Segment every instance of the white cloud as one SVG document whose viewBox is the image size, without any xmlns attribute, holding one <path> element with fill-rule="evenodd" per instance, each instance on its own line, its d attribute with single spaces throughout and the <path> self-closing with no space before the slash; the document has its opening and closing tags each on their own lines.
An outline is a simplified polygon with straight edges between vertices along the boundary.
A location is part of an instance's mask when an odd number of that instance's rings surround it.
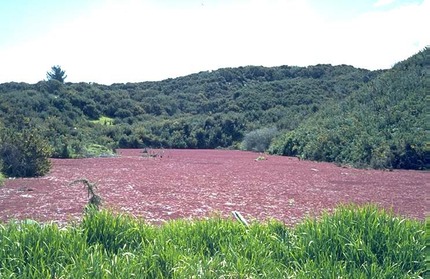
<svg viewBox="0 0 430 279">
<path fill-rule="evenodd" d="M 66 37 L 82 43 L 75 44 L 74 51 L 78 57 L 69 58 L 75 62 L 80 60 L 84 63 L 105 64 L 103 67 L 106 72 L 103 82 L 119 80 L 137 81 L 178 76 L 199 71 L 231 66 L 239 66 L 252 64 L 279 65 L 280 56 L 294 57 L 307 46 L 311 50 L 313 29 L 318 26 L 317 17 L 302 1 L 276 2 L 276 9 L 266 1 L 253 1 L 245 6 L 241 4 L 233 4 L 226 7 L 216 7 L 212 9 L 206 9 L 199 6 L 193 9 L 180 10 L 172 9 L 168 10 L 135 2 L 130 7 L 117 4 L 108 7 L 89 18 L 80 21 L 64 33 Z M 92 69 L 88 66 L 86 76 L 90 77 Z M 70 39 L 62 39 L 68 42 L 64 44 L 74 45 Z M 56 39 L 61 38 L 61 34 L 57 34 Z M 131 68 L 131 72 L 125 71 Z M 84 30 L 83 34 L 79 35 Z"/>
<path fill-rule="evenodd" d="M 414 4 L 402 6 L 386 11 L 370 12 L 363 15 L 347 23 L 340 28 L 339 32 L 343 34 L 343 51 L 334 59 L 342 59 L 348 63 L 353 65 L 372 69 L 385 68 L 389 68 L 394 64 L 421 50 L 424 46 L 429 44 L 429 39 L 426 33 L 426 26 L 430 26 L 430 21 L 427 15 L 430 14 L 430 1 L 426 1 L 421 4 Z"/>
<path fill-rule="evenodd" d="M 356 18 L 341 22 L 329 21 L 320 16 L 307 1 L 293 0 L 284 1 L 274 0 L 235 1 L 217 2 L 204 1 L 204 5 L 170 8 L 162 7 L 156 2 L 126 0 L 122 1 L 109 1 L 106 5 L 51 32 L 43 37 L 12 48 L 0 50 L 0 59 L 7 68 L 0 66 L 0 82 L 15 81 L 35 82 L 45 78 L 45 73 L 52 65 L 59 64 L 67 71 L 69 81 L 91 81 L 108 84 L 116 82 L 133 82 L 149 80 L 156 80 L 225 67 L 252 65 L 272 66 L 285 64 L 302 66 L 321 63 L 346 64 L 373 69 L 391 67 L 394 63 L 411 55 L 428 44 L 425 27 L 430 25 L 426 15 L 430 14 L 429 0 L 419 4 L 401 6 L 395 9 L 368 13 Z"/>
<path fill-rule="evenodd" d="M 378 0 L 372 5 L 375 7 L 380 7 L 387 6 L 395 2 L 395 0 Z"/>
</svg>

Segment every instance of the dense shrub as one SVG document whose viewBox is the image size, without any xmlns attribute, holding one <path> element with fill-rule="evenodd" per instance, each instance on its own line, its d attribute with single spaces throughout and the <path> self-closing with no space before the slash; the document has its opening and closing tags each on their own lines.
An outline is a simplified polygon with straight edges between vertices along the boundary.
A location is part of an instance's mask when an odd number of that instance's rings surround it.
<svg viewBox="0 0 430 279">
<path fill-rule="evenodd" d="M 276 135 L 277 133 L 277 129 L 275 128 L 263 128 L 250 132 L 244 136 L 244 138 L 242 142 L 242 149 L 245 150 L 252 151 L 263 152 L 269 147 L 272 140 Z"/>
<path fill-rule="evenodd" d="M 0 120 L 5 126 L 18 130 L 22 129 L 20 119 L 31 119 L 33 126 L 39 128 L 54 150 L 53 157 L 64 157 L 82 154 L 88 143 L 114 147 L 225 148 L 237 148 L 243 140 L 243 149 L 262 151 L 268 148 L 263 140 L 252 142 L 253 138 L 263 136 L 253 131 L 244 139 L 245 133 L 267 127 L 274 127 L 288 134 L 277 139 L 271 147 L 272 152 L 287 155 L 297 155 L 310 159 L 357 165 L 365 167 L 423 169 L 429 164 L 425 149 L 424 107 L 425 101 L 429 48 L 400 63 L 388 70 L 372 71 L 346 66 L 317 65 L 306 67 L 281 66 L 269 68 L 252 66 L 223 69 L 155 82 L 150 82 L 104 85 L 89 83 L 65 83 L 52 79 L 32 85 L 23 83 L 10 83 L 0 84 Z M 111 119 L 110 123 L 98 121 L 107 117 Z"/>
<path fill-rule="evenodd" d="M 286 133 L 275 140 L 270 148 L 271 152 L 284 155 L 297 156 L 307 159 L 334 162 L 362 167 L 383 168 L 423 169 L 428 167 L 425 148 L 427 135 L 425 130 L 426 116 L 426 98 L 428 90 L 426 86 L 426 72 L 430 62 L 427 57 L 430 53 L 430 47 L 405 61 L 398 64 L 343 100 L 326 106 L 304 121 L 294 130 Z"/>
<path fill-rule="evenodd" d="M 293 129 L 305 118 L 319 109 L 329 99 L 342 99 L 357 88 L 365 84 L 364 78 L 374 72 L 349 66 L 316 65 L 304 68 L 283 66 L 270 68 L 253 66 L 218 70 L 155 82 L 150 82 L 104 85 L 89 83 L 67 83 L 51 78 L 33 85 L 22 83 L 10 83 L 0 84 L 0 120 L 8 127 L 19 130 L 18 118 L 31 119 L 35 127 L 39 127 L 54 149 L 53 157 L 73 156 L 75 142 L 81 142 L 82 149 L 89 143 L 104 145 L 111 142 L 117 147 L 141 147 L 198 148 L 237 147 L 243 139 L 244 133 L 264 127 L 276 127 L 280 129 Z M 110 117 L 110 126 L 100 121 L 104 117 Z M 62 75 L 60 67 L 56 66 L 53 72 Z"/>
<path fill-rule="evenodd" d="M 51 149 L 47 141 L 42 138 L 36 129 L 25 129 L 21 132 L 6 130 L 2 131 L 0 143 L 0 157 L 3 161 L 2 172 L 6 175 L 12 177 L 32 177 L 45 175 L 51 169 L 51 163 L 49 159 L 51 153 Z"/>
</svg>

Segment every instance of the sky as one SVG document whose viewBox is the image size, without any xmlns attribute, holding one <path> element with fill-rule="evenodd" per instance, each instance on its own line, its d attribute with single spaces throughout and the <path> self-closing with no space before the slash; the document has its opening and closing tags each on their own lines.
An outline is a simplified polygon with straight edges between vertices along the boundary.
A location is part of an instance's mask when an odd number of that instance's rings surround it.
<svg viewBox="0 0 430 279">
<path fill-rule="evenodd" d="M 102 84 L 154 81 L 222 68 L 254 65 L 270 67 L 283 65 L 302 66 L 321 64 L 345 64 L 372 70 L 390 68 L 396 63 L 409 57 L 430 45 L 430 0 L 194 0 L 75 0 L 71 1 L 51 0 L 0 0 L 0 83 L 11 81 L 33 83 L 46 79 L 46 72 L 57 64 L 67 73 L 67 82 L 94 82 Z"/>
</svg>

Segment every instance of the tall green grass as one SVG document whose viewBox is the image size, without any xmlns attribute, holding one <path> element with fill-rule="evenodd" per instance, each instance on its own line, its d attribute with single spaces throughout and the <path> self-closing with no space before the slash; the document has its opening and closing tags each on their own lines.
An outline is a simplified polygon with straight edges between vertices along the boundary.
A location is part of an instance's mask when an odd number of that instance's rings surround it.
<svg viewBox="0 0 430 279">
<path fill-rule="evenodd" d="M 419 278 L 425 273 L 425 226 L 423 222 L 401 218 L 373 206 L 369 205 L 364 207 L 342 206 L 331 214 L 323 214 L 319 219 L 307 219 L 292 229 L 279 222 L 252 223 L 248 228 L 241 223 L 216 217 L 197 221 L 175 220 L 159 226 L 151 225 L 127 215 L 115 214 L 109 211 L 88 211 L 80 223 L 61 228 L 54 224 L 20 223 L 12 222 L 0 225 L 0 278 Z"/>
</svg>

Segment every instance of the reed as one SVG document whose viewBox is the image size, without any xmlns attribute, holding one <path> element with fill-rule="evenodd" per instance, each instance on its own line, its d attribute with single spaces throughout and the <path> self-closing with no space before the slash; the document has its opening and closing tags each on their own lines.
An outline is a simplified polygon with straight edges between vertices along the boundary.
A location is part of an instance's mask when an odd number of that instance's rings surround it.
<svg viewBox="0 0 430 279">
<path fill-rule="evenodd" d="M 39 224 L 35 222 L 11 222 L 0 225 L 0 278 L 420 278 L 425 273 L 425 227 L 424 222 L 402 218 L 372 205 L 360 207 L 349 205 L 340 207 L 332 213 L 325 213 L 317 219 L 309 218 L 292 228 L 274 220 L 265 223 L 253 222 L 245 226 L 240 222 L 215 216 L 207 219 L 197 220 L 174 220 L 158 226 L 148 224 L 137 218 L 104 210 L 99 211 L 94 208 L 86 211 L 82 223 L 60 227 L 55 224 Z"/>
</svg>

